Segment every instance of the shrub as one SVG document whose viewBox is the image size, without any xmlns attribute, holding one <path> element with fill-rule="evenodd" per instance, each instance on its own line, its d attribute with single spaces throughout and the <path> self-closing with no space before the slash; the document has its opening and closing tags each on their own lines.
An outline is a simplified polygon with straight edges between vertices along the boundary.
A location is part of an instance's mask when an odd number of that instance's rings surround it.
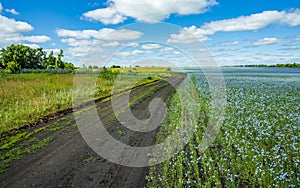
<svg viewBox="0 0 300 188">
<path fill-rule="evenodd" d="M 21 66 L 17 63 L 13 61 L 9 62 L 7 65 L 7 69 L 11 71 L 11 73 L 20 73 L 21 71 Z"/>
</svg>

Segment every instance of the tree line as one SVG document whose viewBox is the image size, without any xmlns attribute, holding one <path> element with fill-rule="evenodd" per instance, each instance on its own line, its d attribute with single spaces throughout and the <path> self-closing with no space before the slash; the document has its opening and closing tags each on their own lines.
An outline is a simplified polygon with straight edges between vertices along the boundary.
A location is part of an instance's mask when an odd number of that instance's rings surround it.
<svg viewBox="0 0 300 188">
<path fill-rule="evenodd" d="M 281 67 L 296 68 L 300 68 L 300 63 L 286 63 L 288 64 L 283 64 L 267 65 L 263 64 L 249 65 L 238 65 L 234 67 Z"/>
<path fill-rule="evenodd" d="M 69 63 L 62 61 L 63 54 L 63 50 L 60 50 L 59 54 L 55 57 L 52 50 L 48 55 L 46 51 L 43 50 L 43 48 L 33 48 L 23 45 L 19 44 L 15 45 L 13 44 L 9 46 L 0 50 L 0 68 L 9 70 L 13 73 L 16 73 L 21 72 L 22 69 L 75 69 L 75 66 L 71 63 Z"/>
</svg>

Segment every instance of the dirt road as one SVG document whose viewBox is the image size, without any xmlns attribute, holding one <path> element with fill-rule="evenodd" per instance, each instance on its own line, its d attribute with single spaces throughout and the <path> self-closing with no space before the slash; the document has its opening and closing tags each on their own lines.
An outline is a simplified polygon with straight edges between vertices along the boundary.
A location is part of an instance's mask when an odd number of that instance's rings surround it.
<svg viewBox="0 0 300 188">
<path fill-rule="evenodd" d="M 0 187 L 144 187 L 145 183 L 145 177 L 148 171 L 148 167 L 142 167 L 136 168 L 123 166 L 112 163 L 103 158 L 96 153 L 88 146 L 75 125 L 76 123 L 72 114 L 70 114 L 60 118 L 38 126 L 23 131 L 32 132 L 36 131 L 35 137 L 40 139 L 51 138 L 51 140 L 46 146 L 39 149 L 34 153 L 22 155 L 21 159 L 17 160 L 13 160 L 5 171 L 0 174 Z M 98 113 L 100 118 L 104 124 L 107 131 L 116 139 L 128 145 L 135 146 L 146 146 L 154 144 L 157 129 L 146 133 L 133 131 L 121 125 L 116 118 L 113 112 L 110 101 L 100 102 L 96 104 Z M 130 95 L 130 99 L 135 102 L 131 106 L 131 110 L 135 117 L 142 120 L 150 117 L 150 113 L 148 107 L 151 100 L 155 98 L 159 98 L 166 101 L 170 95 L 176 90 L 166 82 L 159 82 L 154 85 L 139 87 L 133 90 Z M 177 85 L 186 77 L 182 75 L 170 78 L 170 81 Z M 36 130 L 47 126 L 51 128 L 40 131 Z M 144 93 L 144 97 L 138 97 Z M 152 90 L 152 92 L 147 91 Z"/>
</svg>

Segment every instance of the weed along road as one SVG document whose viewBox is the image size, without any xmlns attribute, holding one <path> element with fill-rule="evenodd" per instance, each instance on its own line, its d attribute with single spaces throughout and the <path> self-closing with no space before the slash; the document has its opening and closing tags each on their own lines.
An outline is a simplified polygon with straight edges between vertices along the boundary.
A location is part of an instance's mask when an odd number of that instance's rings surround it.
<svg viewBox="0 0 300 188">
<path fill-rule="evenodd" d="M 55 120 L 11 133 L 9 142 L 1 146 L 2 162 L 0 178 L 0 187 L 145 187 L 145 177 L 148 171 L 148 167 L 128 167 L 115 164 L 103 158 L 93 151 L 85 141 L 79 131 L 73 114 L 67 114 Z M 155 141 L 157 129 L 147 132 L 140 132 L 131 130 L 123 126 L 116 118 L 110 101 L 100 102 L 95 103 L 100 118 L 109 134 L 117 140 L 125 144 L 138 147 L 152 145 Z M 146 119 L 150 117 L 149 104 L 154 98 L 159 98 L 166 102 L 171 94 L 175 92 L 174 87 L 165 81 L 160 81 L 155 83 L 135 88 L 130 94 L 130 109 L 134 116 L 141 120 Z M 168 78 L 170 82 L 177 86 L 185 79 L 185 75 L 178 75 Z M 73 113 L 83 113 L 85 109 L 81 109 Z M 116 99 L 123 97 L 120 94 Z M 162 109 L 154 109 L 158 112 Z"/>
</svg>

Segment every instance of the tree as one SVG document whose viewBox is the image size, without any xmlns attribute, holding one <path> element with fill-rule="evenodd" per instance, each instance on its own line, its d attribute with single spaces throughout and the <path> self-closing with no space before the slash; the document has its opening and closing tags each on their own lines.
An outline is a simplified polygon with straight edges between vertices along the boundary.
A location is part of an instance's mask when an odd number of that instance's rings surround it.
<svg viewBox="0 0 300 188">
<path fill-rule="evenodd" d="M 46 67 L 43 66 L 43 63 L 46 58 L 47 53 L 45 51 L 44 52 L 42 48 L 37 48 L 35 51 L 35 55 L 34 64 L 37 65 L 33 67 L 38 68 L 42 69 Z"/>
<path fill-rule="evenodd" d="M 7 49 L 2 49 L 1 52 L 1 58 L 0 56 L 2 66 L 5 68 L 7 68 L 9 62 L 13 62 L 17 63 L 22 67 L 26 66 L 25 65 L 26 60 L 25 53 L 28 49 L 27 50 L 27 46 L 17 45 L 12 45 L 6 48 Z"/>
<path fill-rule="evenodd" d="M 53 52 L 54 51 L 51 51 L 48 57 L 46 62 L 46 66 L 43 66 L 48 69 L 49 67 L 51 70 L 52 67 L 55 68 L 56 62 L 56 57 L 54 57 Z"/>
<path fill-rule="evenodd" d="M 21 66 L 17 63 L 13 61 L 9 62 L 7 65 L 7 69 L 11 71 L 11 73 L 20 73 L 21 71 Z"/>
<path fill-rule="evenodd" d="M 27 69 L 34 68 L 43 68 L 42 61 L 43 57 L 44 59 L 45 54 L 41 48 L 36 49 L 28 47 L 29 46 L 19 45 L 11 45 L 6 48 L 1 50 L 0 58 L 1 66 L 5 68 L 7 67 L 8 63 L 13 61 L 21 66 L 21 68 L 29 68 Z"/>
<path fill-rule="evenodd" d="M 103 68 L 103 72 L 107 72 L 108 70 L 104 65 Z"/>
<path fill-rule="evenodd" d="M 117 65 L 112 65 L 111 68 L 121 68 L 121 66 Z"/>
<path fill-rule="evenodd" d="M 289 64 L 276 64 L 275 67 L 283 67 L 296 68 L 300 68 L 300 64 L 296 63 L 293 63 Z"/>
<path fill-rule="evenodd" d="M 63 56 L 63 50 L 60 50 L 60 54 L 59 52 L 57 59 L 56 57 L 55 66 L 56 68 L 60 68 L 63 69 L 64 68 L 64 64 L 62 60 L 61 59 Z"/>
<path fill-rule="evenodd" d="M 74 70 L 76 67 L 71 63 L 64 63 L 64 69 Z"/>
<path fill-rule="evenodd" d="M 5 49 L 3 47 L 0 52 L 1 53 L 0 60 L 0 67 L 4 69 L 6 68 L 6 64 L 4 58 L 2 58 L 2 55 L 4 51 L 5 53 Z"/>
<path fill-rule="evenodd" d="M 64 69 L 67 64 L 69 70 L 70 69 L 75 69 L 74 65 L 70 63 L 66 64 L 66 63 L 62 61 L 63 54 L 63 50 L 60 50 L 60 51 L 57 57 L 54 56 L 53 51 L 50 52 L 48 57 L 46 52 L 41 48 L 31 48 L 27 46 L 18 44 L 16 45 L 12 44 L 14 45 L 7 46 L 5 50 L 3 47 L 0 51 L 0 68 L 8 69 L 13 71 L 15 70 L 18 71 L 18 68 L 23 69 L 47 69 L 45 68 L 54 69 Z M 8 67 L 9 62 L 10 63 L 10 67 L 8 68 Z"/>
</svg>

